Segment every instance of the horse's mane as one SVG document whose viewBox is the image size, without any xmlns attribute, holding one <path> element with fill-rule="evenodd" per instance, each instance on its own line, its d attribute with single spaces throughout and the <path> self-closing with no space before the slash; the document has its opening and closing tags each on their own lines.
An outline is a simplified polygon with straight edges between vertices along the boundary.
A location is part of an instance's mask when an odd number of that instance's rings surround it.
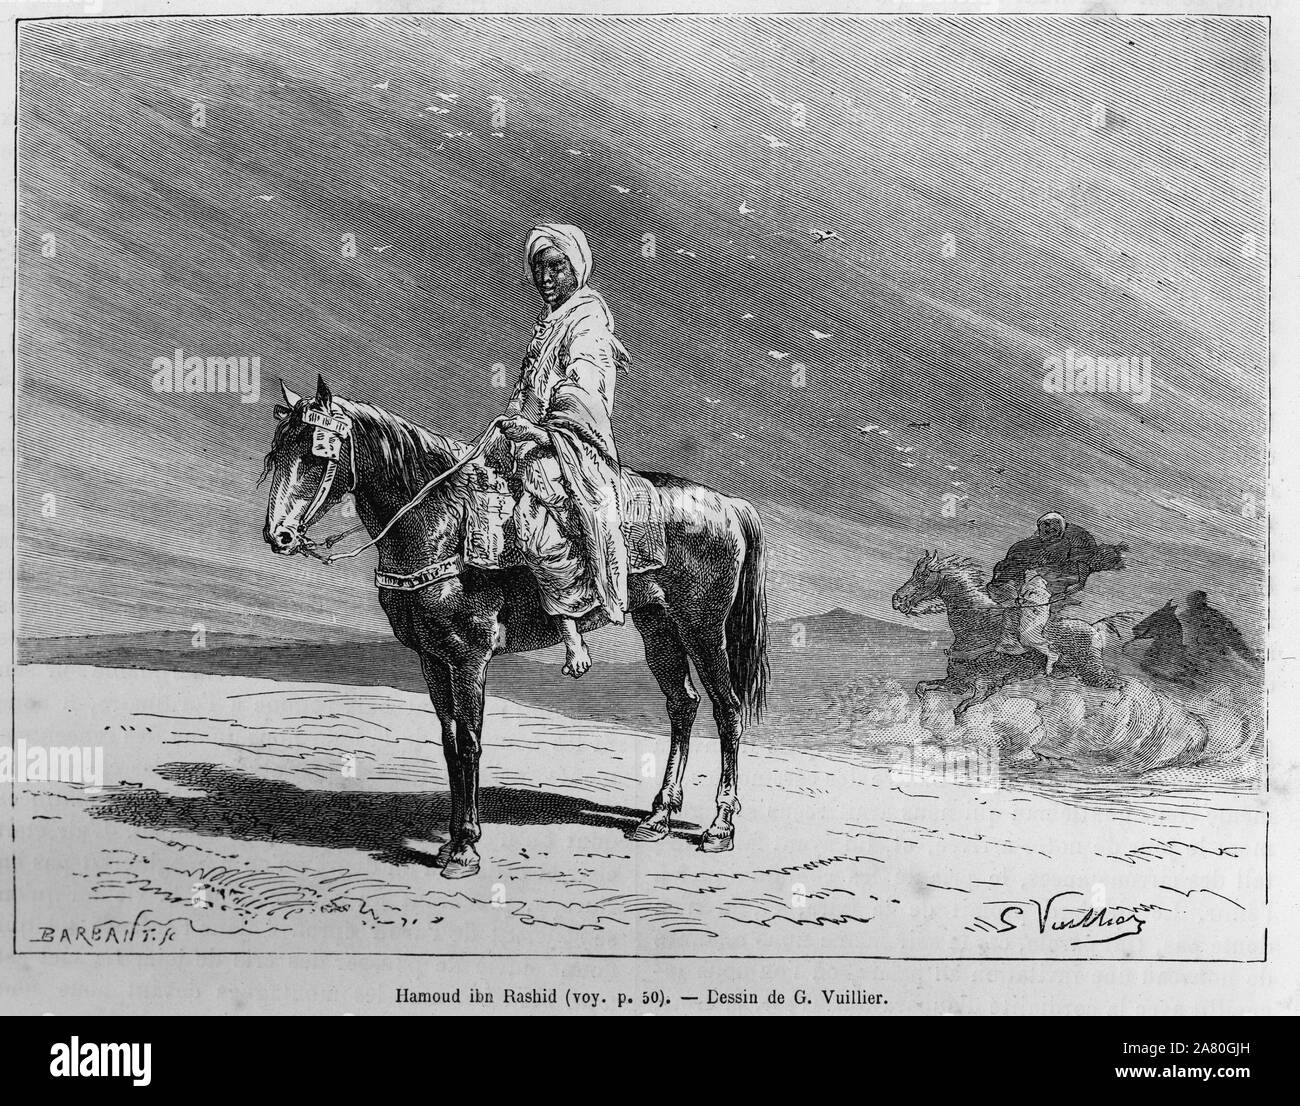
<svg viewBox="0 0 1300 1106">
<path fill-rule="evenodd" d="M 375 478 L 394 488 L 407 498 L 413 497 L 432 478 L 447 470 L 460 460 L 467 446 L 402 419 L 376 406 L 336 398 L 335 404 L 352 417 L 354 425 L 353 435 L 359 448 L 359 456 L 367 456 Z"/>
<path fill-rule="evenodd" d="M 353 419 L 352 439 L 360 460 L 364 458 L 376 481 L 391 488 L 406 500 L 414 497 L 429 480 L 456 464 L 468 448 L 465 444 L 432 432 L 375 406 L 335 397 L 334 405 Z M 265 460 L 264 477 L 294 420 L 288 419 L 278 425 L 272 447 Z M 463 479 L 454 479 L 433 493 L 464 494 Z"/>
<path fill-rule="evenodd" d="M 936 569 L 952 571 L 962 574 L 978 589 L 983 589 L 986 585 L 985 570 L 981 564 L 968 556 L 956 554 L 950 554 L 939 558 L 935 565 Z"/>
</svg>

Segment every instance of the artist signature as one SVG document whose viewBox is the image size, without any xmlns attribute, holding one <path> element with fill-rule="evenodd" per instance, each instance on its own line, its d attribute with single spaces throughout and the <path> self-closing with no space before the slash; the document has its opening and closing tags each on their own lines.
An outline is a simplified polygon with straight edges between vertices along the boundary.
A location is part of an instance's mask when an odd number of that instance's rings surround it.
<svg viewBox="0 0 1300 1106">
<path fill-rule="evenodd" d="M 1057 909 L 1058 901 L 1074 896 L 1083 897 L 1083 891 L 1064 891 L 1053 895 L 1044 902 L 1030 899 L 1026 902 L 1006 904 L 996 903 L 990 905 L 1005 905 L 999 916 L 1000 927 L 994 932 L 1005 933 L 1022 930 L 1030 920 L 1035 924 L 1040 935 L 1056 932 L 1078 937 L 1068 943 L 1072 945 L 1102 944 L 1140 935 L 1146 923 L 1129 909 L 1090 906 L 1082 914 L 1076 913 L 1071 916 L 1061 916 L 1066 908 Z M 1032 917 L 1029 907 L 1034 908 Z"/>
</svg>

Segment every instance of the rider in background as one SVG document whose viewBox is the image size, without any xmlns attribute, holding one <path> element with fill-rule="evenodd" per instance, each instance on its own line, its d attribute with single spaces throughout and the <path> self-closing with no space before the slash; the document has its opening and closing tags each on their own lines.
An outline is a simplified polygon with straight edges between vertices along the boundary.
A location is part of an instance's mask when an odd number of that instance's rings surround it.
<svg viewBox="0 0 1300 1106">
<path fill-rule="evenodd" d="M 627 554 L 621 529 L 620 467 L 610 422 L 617 374 L 629 357 L 615 336 L 606 301 L 586 284 L 592 272 L 592 254 L 584 232 L 567 224 L 537 225 L 525 242 L 525 267 L 544 303 L 500 432 L 509 440 L 522 486 L 514 516 L 524 558 L 537 581 L 543 607 L 555 620 L 566 649 L 565 673 L 577 679 L 590 668 L 590 656 L 576 620 L 599 607 L 613 624 L 622 624 L 627 602 Z"/>
<path fill-rule="evenodd" d="M 1262 663 L 1260 658 L 1245 642 L 1240 631 L 1230 618 L 1208 604 L 1207 592 L 1195 589 L 1186 596 L 1183 609 L 1178 616 L 1183 627 L 1184 641 L 1195 658 L 1221 656 L 1236 653 L 1251 664 L 1258 665 Z"/>
<path fill-rule="evenodd" d="M 1081 590 L 1086 584 L 1097 549 L 1097 543 L 1090 533 L 1081 527 L 1067 523 L 1059 513 L 1050 512 L 1037 519 L 1037 534 L 1012 544 L 1004 559 L 996 565 L 987 590 L 989 596 L 1005 606 L 1002 638 L 996 649 L 1010 655 L 1024 654 L 1026 645 L 1044 654 L 1049 675 L 1058 656 L 1044 637 L 1054 601 Z"/>
</svg>

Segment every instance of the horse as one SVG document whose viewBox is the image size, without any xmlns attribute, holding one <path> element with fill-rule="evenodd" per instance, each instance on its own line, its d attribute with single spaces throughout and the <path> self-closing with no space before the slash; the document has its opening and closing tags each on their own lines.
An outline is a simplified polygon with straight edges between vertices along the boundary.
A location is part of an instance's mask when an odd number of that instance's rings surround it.
<svg viewBox="0 0 1300 1106">
<path fill-rule="evenodd" d="M 433 860 L 447 879 L 471 876 L 479 871 L 479 774 L 487 667 L 497 654 L 536 651 L 556 644 L 560 637 L 527 567 L 486 570 L 464 565 L 461 559 L 469 490 L 462 472 L 410 508 L 429 481 L 465 460 L 470 448 L 367 404 L 336 398 L 321 378 L 310 401 L 285 388 L 272 446 L 264 460 L 262 479 L 271 478 L 263 539 L 281 557 L 314 549 L 306 531 L 352 490 L 358 517 L 379 548 L 380 565 L 410 565 L 412 556 L 430 567 L 412 589 L 380 588 L 379 600 L 398 642 L 417 654 L 440 726 L 451 800 L 449 836 Z M 768 683 L 765 543 L 757 511 L 750 503 L 671 475 L 645 473 L 663 508 L 667 542 L 663 568 L 629 576 L 627 609 L 644 643 L 645 659 L 666 700 L 671 740 L 663 781 L 649 813 L 626 836 L 639 843 L 664 840 L 683 804 L 683 785 L 691 733 L 699 702 L 688 664 L 692 661 L 711 701 L 720 739 L 721 765 L 716 817 L 697 841 L 702 852 L 726 852 L 734 846 L 740 745 L 744 728 L 762 716 Z M 578 620 L 584 634 L 608 623 L 602 611 Z M 333 479 L 336 472 L 351 473 L 351 490 Z"/>
<path fill-rule="evenodd" d="M 1031 649 L 1016 656 L 997 651 L 1002 636 L 1004 609 L 987 594 L 983 568 L 970 558 L 953 555 L 940 557 L 937 551 L 925 553 L 918 561 L 909 579 L 893 594 L 892 608 L 910 617 L 946 611 L 954 640 L 947 652 L 947 673 L 943 679 L 918 682 L 915 695 L 922 700 L 932 692 L 942 691 L 963 696 L 954 708 L 954 720 L 959 721 L 970 707 L 984 701 L 1006 683 L 1047 674 L 1046 655 Z M 1115 687 L 1120 682 L 1117 673 L 1105 666 L 1102 659 L 1106 630 L 1117 633 L 1115 622 L 1128 616 L 1127 611 L 1090 623 L 1078 618 L 1051 618 L 1043 632 L 1046 640 L 1060 657 L 1057 667 L 1077 675 L 1089 687 Z M 1091 568 L 1095 571 L 1123 567 L 1122 547 L 1101 545 Z M 1052 606 L 1062 607 L 1070 601 L 1063 595 Z"/>
<path fill-rule="evenodd" d="M 1197 664 L 1186 643 L 1183 624 L 1178 615 L 1176 601 L 1172 599 L 1133 626 L 1132 642 L 1145 641 L 1151 642 L 1137 660 L 1138 667 L 1149 677 L 1193 689 L 1197 686 Z"/>
<path fill-rule="evenodd" d="M 1229 618 L 1205 603 L 1203 592 L 1193 592 L 1189 598 L 1202 597 L 1199 605 L 1189 603 L 1181 615 L 1177 601 L 1171 599 L 1134 626 L 1131 640 L 1150 642 L 1137 659 L 1138 667 L 1148 676 L 1190 689 L 1202 688 L 1215 681 L 1232 683 L 1251 678 L 1249 673 L 1262 667 L 1262 660 L 1244 641 L 1239 630 Z"/>
</svg>

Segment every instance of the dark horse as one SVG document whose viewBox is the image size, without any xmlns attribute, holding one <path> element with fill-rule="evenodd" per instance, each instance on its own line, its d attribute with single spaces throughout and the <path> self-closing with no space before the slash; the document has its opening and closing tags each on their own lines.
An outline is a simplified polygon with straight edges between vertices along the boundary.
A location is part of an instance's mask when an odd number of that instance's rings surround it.
<svg viewBox="0 0 1300 1106">
<path fill-rule="evenodd" d="M 743 724 L 761 715 L 767 683 L 765 561 L 760 520 L 750 503 L 671 476 L 645 473 L 663 504 L 667 538 L 665 566 L 629 578 L 628 607 L 644 643 L 646 660 L 667 701 L 672 736 L 663 783 L 648 815 L 627 836 L 639 842 L 659 841 L 669 835 L 672 816 L 681 810 L 689 740 L 699 701 L 688 667 L 692 661 L 711 701 L 722 747 L 716 818 L 698 842 L 702 851 L 719 852 L 733 848 L 738 799 L 737 766 Z M 440 848 L 436 862 L 449 879 L 472 875 L 479 869 L 479 769 L 487 666 L 495 654 L 540 650 L 559 641 L 552 619 L 542 610 L 537 586 L 526 567 L 489 571 L 459 565 L 467 506 L 463 474 L 440 486 L 378 541 L 381 571 L 437 566 L 446 573 L 418 590 L 381 589 L 379 599 L 399 642 L 417 653 L 441 727 L 451 795 L 450 840 Z M 285 391 L 286 406 L 276 406 L 278 425 L 262 476 L 272 476 L 264 538 L 276 553 L 289 556 L 312 546 L 305 532 L 348 492 L 346 480 L 327 485 L 335 471 L 352 477 L 357 514 L 373 539 L 429 480 L 460 462 L 469 448 L 371 406 L 333 397 L 322 379 L 312 401 Z M 339 453 L 333 467 L 313 450 L 313 434 L 341 414 L 347 428 L 334 445 Z M 584 633 L 605 624 L 605 615 L 595 613 L 579 621 Z"/>
</svg>

